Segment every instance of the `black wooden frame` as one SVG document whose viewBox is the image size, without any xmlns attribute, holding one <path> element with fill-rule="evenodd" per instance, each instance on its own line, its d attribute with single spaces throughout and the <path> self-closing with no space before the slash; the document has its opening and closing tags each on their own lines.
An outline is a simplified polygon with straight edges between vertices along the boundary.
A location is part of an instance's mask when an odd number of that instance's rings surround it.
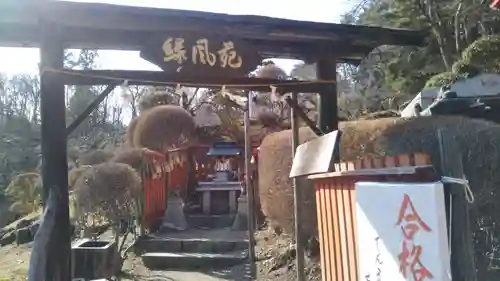
<svg viewBox="0 0 500 281">
<path fill-rule="evenodd" d="M 263 84 L 258 87 L 247 87 L 246 90 L 269 90 L 268 85 L 276 85 L 281 92 L 317 92 L 320 96 L 318 132 L 327 133 L 338 129 L 336 74 L 336 62 L 356 63 L 376 47 L 386 44 L 423 45 L 427 32 L 347 25 L 303 22 L 252 16 L 238 16 L 186 11 L 130 7 L 102 4 L 80 3 L 45 0 L 0 0 L 0 45 L 7 46 L 40 47 L 41 65 L 42 172 L 45 197 L 50 190 L 57 191 L 58 197 L 55 212 L 55 225 L 49 231 L 49 241 L 43 248 L 46 264 L 39 280 L 70 281 L 71 249 L 68 194 L 67 135 L 78 126 L 117 85 L 128 79 L 130 84 L 138 84 L 147 79 L 149 85 L 171 83 L 200 83 L 201 77 L 181 80 L 182 77 L 166 77 L 160 73 L 123 71 L 63 71 L 63 53 L 65 48 L 85 48 L 138 50 L 143 42 L 154 36 L 167 33 L 175 28 L 179 31 L 188 33 L 204 28 L 243 40 L 260 47 L 259 52 L 263 57 L 279 57 L 300 59 L 317 63 L 318 78 L 326 82 L 290 85 L 282 81 L 248 78 L 224 81 L 201 81 L 206 84 L 234 85 L 243 84 Z M 64 84 L 108 85 L 107 89 L 67 128 L 65 120 Z"/>
</svg>

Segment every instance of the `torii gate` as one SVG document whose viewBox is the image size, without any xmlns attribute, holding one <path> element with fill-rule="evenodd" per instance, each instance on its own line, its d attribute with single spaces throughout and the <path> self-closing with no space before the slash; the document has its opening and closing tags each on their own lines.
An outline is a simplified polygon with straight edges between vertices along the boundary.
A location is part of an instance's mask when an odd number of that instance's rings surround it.
<svg viewBox="0 0 500 281">
<path fill-rule="evenodd" d="M 319 98 L 318 111 L 318 125 L 309 122 L 318 131 L 327 133 L 336 130 L 338 125 L 337 106 L 336 63 L 357 63 L 375 48 L 381 45 L 424 45 L 427 33 L 423 31 L 297 21 L 254 16 L 227 15 L 201 12 L 122 6 L 116 5 L 48 0 L 0 0 L 0 45 L 15 47 L 40 47 L 41 65 L 41 100 L 42 170 L 45 195 L 52 194 L 55 210 L 46 209 L 55 219 L 46 242 L 47 250 L 40 258 L 44 263 L 45 273 L 40 279 L 55 281 L 70 280 L 71 255 L 66 146 L 68 133 L 80 124 L 118 84 L 128 81 L 128 85 L 195 85 L 208 88 L 226 85 L 251 91 L 268 92 L 271 84 L 280 92 L 317 93 Z M 163 71 L 93 70 L 64 70 L 63 59 L 66 48 L 86 48 L 145 51 L 143 58 L 161 63 Z M 180 66 L 173 64 L 165 65 L 165 55 L 171 60 L 171 49 L 161 47 L 175 43 L 175 39 L 196 51 L 208 49 L 197 45 L 209 41 L 223 47 L 223 54 L 227 61 L 227 50 L 240 46 L 245 63 L 237 64 L 229 71 L 225 64 L 217 64 L 217 68 L 210 68 L 215 62 L 195 65 L 197 60 L 190 60 L 190 66 L 183 66 L 183 71 L 191 70 L 193 75 L 178 72 Z M 275 57 L 301 59 L 309 63 L 316 63 L 318 80 L 301 82 L 243 76 L 258 58 L 262 59 Z M 107 89 L 70 125 L 66 127 L 64 91 L 64 85 L 108 85 Z M 303 268 L 303 257 L 297 248 L 297 260 L 301 265 L 296 268 Z M 209 77 L 207 74 L 236 74 Z"/>
</svg>

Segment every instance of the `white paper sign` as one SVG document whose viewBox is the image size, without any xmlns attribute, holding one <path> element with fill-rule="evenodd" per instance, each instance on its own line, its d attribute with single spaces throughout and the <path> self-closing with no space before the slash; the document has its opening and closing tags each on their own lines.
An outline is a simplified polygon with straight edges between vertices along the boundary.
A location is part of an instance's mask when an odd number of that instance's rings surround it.
<svg viewBox="0 0 500 281">
<path fill-rule="evenodd" d="M 389 183 L 357 182 L 356 187 L 356 200 L 359 265 L 358 273 L 360 281 L 426 281 L 430 280 L 443 281 L 451 280 L 450 273 L 450 260 L 449 256 L 443 188 L 442 182 L 430 183 Z"/>
</svg>

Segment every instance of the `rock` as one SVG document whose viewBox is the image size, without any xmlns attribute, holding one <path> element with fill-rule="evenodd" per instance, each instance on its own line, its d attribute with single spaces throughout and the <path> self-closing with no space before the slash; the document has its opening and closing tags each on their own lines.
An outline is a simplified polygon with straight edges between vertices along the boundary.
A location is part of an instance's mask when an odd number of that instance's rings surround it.
<svg viewBox="0 0 500 281">
<path fill-rule="evenodd" d="M 10 244 L 12 244 L 16 239 L 16 235 L 15 231 L 11 231 L 11 232 L 4 234 L 0 239 L 0 246 L 4 246 Z"/>
<path fill-rule="evenodd" d="M 24 219 L 20 220 L 16 225 L 16 229 L 15 227 L 16 231 L 18 229 L 25 228 L 31 225 L 33 221 L 31 220 Z"/>
<path fill-rule="evenodd" d="M 167 208 L 161 225 L 159 231 L 162 233 L 168 232 L 173 230 L 176 231 L 182 231 L 187 230 L 189 226 L 186 219 L 183 208 L 184 203 L 180 197 L 174 195 L 168 197 L 167 202 Z"/>
<path fill-rule="evenodd" d="M 2 236 L 12 231 L 12 229 L 0 229 L 0 237 L 4 237 Z"/>
<path fill-rule="evenodd" d="M 243 195 L 238 198 L 237 203 L 238 201 L 237 213 L 233 223 L 232 228 L 234 230 L 248 230 L 248 200 L 246 195 Z"/>
</svg>

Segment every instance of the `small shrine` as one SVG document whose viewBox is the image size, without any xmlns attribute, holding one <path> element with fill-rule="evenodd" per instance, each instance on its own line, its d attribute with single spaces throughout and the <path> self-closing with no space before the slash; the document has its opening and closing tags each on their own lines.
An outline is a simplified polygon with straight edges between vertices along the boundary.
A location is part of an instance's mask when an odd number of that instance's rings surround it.
<svg viewBox="0 0 500 281">
<path fill-rule="evenodd" d="M 219 215 L 236 213 L 237 209 L 237 199 L 242 191 L 241 173 L 243 166 L 239 164 L 243 162 L 242 155 L 242 149 L 236 142 L 226 141 L 216 142 L 209 149 L 207 156 L 216 158 L 214 169 L 214 173 L 209 175 L 207 181 L 200 181 L 196 189 L 197 197 L 201 204 L 202 213 L 206 215 Z"/>
</svg>

